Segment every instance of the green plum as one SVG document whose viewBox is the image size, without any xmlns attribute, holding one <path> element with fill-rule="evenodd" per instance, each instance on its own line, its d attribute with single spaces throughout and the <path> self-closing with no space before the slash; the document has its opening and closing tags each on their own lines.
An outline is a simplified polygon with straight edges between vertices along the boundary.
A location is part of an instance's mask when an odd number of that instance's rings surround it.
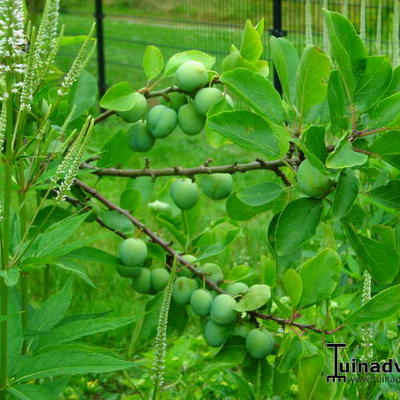
<svg viewBox="0 0 400 400">
<path fill-rule="evenodd" d="M 207 278 L 212 281 L 216 283 L 221 282 L 223 279 L 223 274 L 220 266 L 214 263 L 204 263 L 206 264 L 200 266 L 199 269 L 206 274 Z"/>
<path fill-rule="evenodd" d="M 137 266 L 143 264 L 146 258 L 147 254 L 147 247 L 145 242 L 140 239 L 132 238 L 124 240 L 121 244 L 119 248 L 119 257 L 124 265 Z"/>
<path fill-rule="evenodd" d="M 172 296 L 176 304 L 181 305 L 185 305 L 189 303 L 192 294 L 198 287 L 197 281 L 186 277 L 178 277 L 175 282 L 173 287 Z"/>
<path fill-rule="evenodd" d="M 331 187 L 332 187 L 333 183 L 327 176 L 322 174 L 319 170 L 312 165 L 308 159 L 305 159 L 300 165 L 297 172 L 297 180 L 299 188 L 302 192 L 308 196 L 313 197 L 321 197 L 327 193 Z"/>
<path fill-rule="evenodd" d="M 147 100 L 141 93 L 136 92 L 133 96 L 134 96 L 134 103 L 130 109 L 126 111 L 119 111 L 118 114 L 122 119 L 126 122 L 132 123 L 137 121 L 145 116 L 148 107 Z"/>
<path fill-rule="evenodd" d="M 181 107 L 178 112 L 178 117 L 179 125 L 181 129 L 185 134 L 190 135 L 196 135 L 200 133 L 203 129 L 205 124 L 205 118 L 199 114 L 197 112 L 192 102 Z"/>
<path fill-rule="evenodd" d="M 176 111 L 172 109 L 160 104 L 152 108 L 148 114 L 147 121 L 147 129 L 150 134 L 155 138 L 164 138 L 170 135 L 176 127 L 178 120 Z"/>
<path fill-rule="evenodd" d="M 177 82 L 178 87 L 183 90 L 187 92 L 191 92 L 202 87 L 207 84 L 209 79 L 208 74 L 207 68 L 201 63 L 196 61 L 187 61 L 179 66 L 175 74 Z"/>
<path fill-rule="evenodd" d="M 142 122 L 137 122 L 129 128 L 128 132 L 129 136 L 129 144 L 132 150 L 139 152 L 145 152 L 150 150 L 155 144 L 155 140 L 153 136 L 149 134 L 146 127 L 146 123 Z"/>
<path fill-rule="evenodd" d="M 237 316 L 237 311 L 233 308 L 236 306 L 236 302 L 233 297 L 228 294 L 218 294 L 214 299 L 211 306 L 210 315 L 212 319 L 215 323 L 223 325 L 232 323 L 236 320 Z"/>
<path fill-rule="evenodd" d="M 252 330 L 247 334 L 246 339 L 246 348 L 249 354 L 254 358 L 258 359 L 262 359 L 272 352 L 274 345 L 274 340 L 272 335 L 267 331 L 256 328 Z"/>
<path fill-rule="evenodd" d="M 140 268 L 140 270 L 138 274 L 132 280 L 132 287 L 139 293 L 145 294 L 149 294 L 151 291 L 151 272 L 152 271 L 147 268 Z"/>
<path fill-rule="evenodd" d="M 191 294 L 190 303 L 192 309 L 197 315 L 201 316 L 205 316 L 209 314 L 213 298 L 212 294 L 208 291 L 204 289 L 197 289 Z"/>
<path fill-rule="evenodd" d="M 196 183 L 193 182 L 189 179 L 178 179 L 174 181 L 170 187 L 170 195 L 176 206 L 182 210 L 189 210 L 195 206 L 199 198 L 199 191 Z"/>
<path fill-rule="evenodd" d="M 151 288 L 154 293 L 157 293 L 163 290 L 167 285 L 170 278 L 170 273 L 164 268 L 156 268 L 152 270 L 151 271 Z"/>
<path fill-rule="evenodd" d="M 225 341 L 229 335 L 229 330 L 227 326 L 216 324 L 211 318 L 206 322 L 203 334 L 206 341 L 210 346 L 215 347 L 220 347 Z"/>
<path fill-rule="evenodd" d="M 169 100 L 167 101 L 166 99 L 162 98 L 161 100 L 161 104 L 168 106 L 178 112 L 178 111 L 181 107 L 187 103 L 187 95 L 186 95 L 182 93 L 175 92 L 173 93 L 169 93 L 168 96 Z"/>
<path fill-rule="evenodd" d="M 205 116 L 210 109 L 224 97 L 223 92 L 217 88 L 211 87 L 203 88 L 198 91 L 195 97 L 194 102 L 194 106 L 196 110 L 200 115 Z"/>
<path fill-rule="evenodd" d="M 244 292 L 248 289 L 248 287 L 245 283 L 241 282 L 236 282 L 229 284 L 225 289 L 227 293 L 234 297 L 235 297 Z"/>
<path fill-rule="evenodd" d="M 232 190 L 233 186 L 233 179 L 230 174 L 220 173 L 205 175 L 199 179 L 199 183 L 202 190 L 208 197 L 214 200 L 221 200 L 227 198 L 230 194 Z"/>
</svg>

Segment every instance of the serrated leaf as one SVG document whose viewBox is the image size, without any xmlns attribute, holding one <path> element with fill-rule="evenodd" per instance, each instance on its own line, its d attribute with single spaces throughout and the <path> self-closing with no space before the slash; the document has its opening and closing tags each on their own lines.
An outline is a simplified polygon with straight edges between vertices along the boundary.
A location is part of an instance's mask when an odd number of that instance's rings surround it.
<svg viewBox="0 0 400 400">
<path fill-rule="evenodd" d="M 250 20 L 247 20 L 245 24 L 240 50 L 240 54 L 247 60 L 253 63 L 259 60 L 263 53 L 263 45 L 261 36 Z"/>
<path fill-rule="evenodd" d="M 326 165 L 328 168 L 337 169 L 348 168 L 365 164 L 368 160 L 368 155 L 358 152 L 354 151 L 352 145 L 344 138 L 340 144 L 336 147 L 334 151 L 329 154 L 326 161 Z"/>
</svg>

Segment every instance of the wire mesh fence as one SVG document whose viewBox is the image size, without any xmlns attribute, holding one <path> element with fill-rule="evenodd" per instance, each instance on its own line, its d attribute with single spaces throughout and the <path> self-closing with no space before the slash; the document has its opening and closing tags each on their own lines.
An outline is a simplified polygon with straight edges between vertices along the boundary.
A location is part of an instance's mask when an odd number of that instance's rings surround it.
<svg viewBox="0 0 400 400">
<path fill-rule="evenodd" d="M 393 19 L 395 14 L 394 4 L 399 0 L 207 0 L 188 0 L 176 2 L 171 0 L 168 4 L 179 3 L 179 7 L 168 10 L 161 15 L 152 10 L 131 11 L 127 9 L 122 12 L 107 10 L 103 17 L 97 13 L 97 22 L 103 22 L 104 32 L 104 60 L 99 53 L 97 61 L 103 64 L 96 68 L 96 59 L 92 64 L 93 72 L 101 71 L 104 66 L 104 79 L 107 84 L 111 84 L 118 80 L 127 79 L 139 85 L 144 83 L 144 77 L 141 71 L 141 59 L 147 46 L 151 44 L 160 47 L 166 58 L 177 52 L 192 49 L 208 52 L 217 58 L 217 68 L 224 56 L 229 53 L 231 44 L 239 45 L 242 31 L 246 19 L 256 21 L 264 17 L 266 26 L 265 42 L 268 43 L 268 36 L 272 34 L 287 36 L 299 50 L 304 47 L 310 34 L 313 43 L 324 48 L 324 39 L 323 8 L 341 12 L 348 16 L 365 36 L 369 50 L 374 53 L 390 54 L 393 49 L 395 24 Z M 64 13 L 67 27 L 72 24 L 71 34 L 85 34 L 96 15 L 94 5 L 92 11 L 77 12 L 70 9 Z M 64 50 L 62 63 L 66 63 L 68 58 L 73 52 Z M 268 45 L 264 56 L 268 59 Z"/>
</svg>

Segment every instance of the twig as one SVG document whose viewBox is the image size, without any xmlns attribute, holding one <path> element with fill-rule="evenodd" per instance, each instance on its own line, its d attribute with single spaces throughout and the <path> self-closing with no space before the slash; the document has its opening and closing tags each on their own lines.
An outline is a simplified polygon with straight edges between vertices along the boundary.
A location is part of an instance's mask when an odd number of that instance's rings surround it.
<svg viewBox="0 0 400 400">
<path fill-rule="evenodd" d="M 195 175 L 205 174 L 224 173 L 234 174 L 238 172 L 245 172 L 255 170 L 271 170 L 275 172 L 278 167 L 286 166 L 288 164 L 297 164 L 299 160 L 286 160 L 268 161 L 258 160 L 253 162 L 241 164 L 234 164 L 218 166 L 213 166 L 203 165 L 190 168 L 176 167 L 161 169 L 151 169 L 146 167 L 142 169 L 125 169 L 109 168 L 101 169 L 86 163 L 81 163 L 81 169 L 91 169 L 93 174 L 100 176 L 128 177 L 133 178 L 144 176 L 156 177 L 175 176 L 185 176 L 192 177 Z"/>
<path fill-rule="evenodd" d="M 125 216 L 139 229 L 144 233 L 155 243 L 162 247 L 170 256 L 175 257 L 180 263 L 184 265 L 196 276 L 204 280 L 205 284 L 217 293 L 227 293 L 214 282 L 208 279 L 205 274 L 185 260 L 182 255 L 172 248 L 169 244 L 159 237 L 144 224 L 135 217 L 130 214 L 129 211 L 125 210 L 111 202 L 94 189 L 78 179 L 73 182 L 87 193 L 105 205 L 108 209 L 113 210 Z M 310 324 L 304 324 L 298 323 L 292 320 L 288 320 L 271 315 L 264 314 L 256 311 L 249 312 L 250 317 L 254 317 L 266 320 L 271 320 L 284 327 L 287 326 L 293 326 L 298 328 L 303 331 L 310 330 L 314 332 L 328 335 L 336 332 L 344 328 L 344 325 L 340 325 L 332 330 L 325 330 L 318 328 L 314 325 Z"/>
<path fill-rule="evenodd" d="M 94 124 L 99 124 L 97 123 L 101 122 L 106 119 L 115 114 L 116 114 L 116 111 L 112 110 L 108 110 L 101 114 L 94 120 Z"/>
</svg>

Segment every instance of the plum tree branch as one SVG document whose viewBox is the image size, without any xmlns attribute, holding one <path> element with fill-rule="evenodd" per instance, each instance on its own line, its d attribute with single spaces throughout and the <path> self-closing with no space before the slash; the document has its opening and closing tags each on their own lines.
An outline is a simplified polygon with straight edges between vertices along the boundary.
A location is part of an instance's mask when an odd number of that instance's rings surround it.
<svg viewBox="0 0 400 400">
<path fill-rule="evenodd" d="M 127 211 L 118 206 L 107 199 L 96 190 L 85 183 L 75 178 L 74 183 L 82 189 L 88 194 L 97 200 L 111 210 L 115 211 L 129 219 L 133 225 L 134 225 L 150 238 L 152 242 L 157 244 L 163 248 L 169 255 L 175 258 L 195 275 L 204 281 L 208 287 L 218 293 L 226 293 L 219 285 L 207 278 L 205 274 L 185 260 L 182 255 L 172 248 L 170 244 L 165 241 L 152 231 L 148 227 Z M 284 327 L 287 326 L 293 326 L 303 331 L 309 330 L 317 333 L 329 335 L 334 333 L 344 328 L 344 325 L 340 325 L 332 330 L 325 330 L 318 328 L 312 324 L 301 324 L 291 319 L 289 320 L 277 317 L 273 315 L 264 314 L 253 310 L 249 315 L 265 320 L 271 320 Z M 65 199 L 75 205 L 82 205 L 81 201 L 70 198 Z M 106 225 L 102 225 L 109 229 Z"/>
<path fill-rule="evenodd" d="M 137 177 L 147 176 L 155 178 L 169 176 L 185 176 L 192 177 L 196 175 L 206 174 L 225 173 L 234 174 L 240 172 L 244 173 L 244 172 L 256 170 L 269 170 L 273 171 L 283 178 L 281 172 L 278 168 L 281 167 L 287 166 L 288 163 L 294 165 L 298 164 L 298 160 L 287 160 L 265 161 L 259 159 L 255 161 L 241 164 L 235 163 L 227 165 L 215 166 L 203 165 L 190 168 L 177 167 L 158 169 L 152 169 L 147 167 L 140 169 L 97 168 L 87 163 L 81 163 L 81 169 L 90 169 L 93 174 L 100 176 L 108 176 L 136 178 Z"/>
</svg>

